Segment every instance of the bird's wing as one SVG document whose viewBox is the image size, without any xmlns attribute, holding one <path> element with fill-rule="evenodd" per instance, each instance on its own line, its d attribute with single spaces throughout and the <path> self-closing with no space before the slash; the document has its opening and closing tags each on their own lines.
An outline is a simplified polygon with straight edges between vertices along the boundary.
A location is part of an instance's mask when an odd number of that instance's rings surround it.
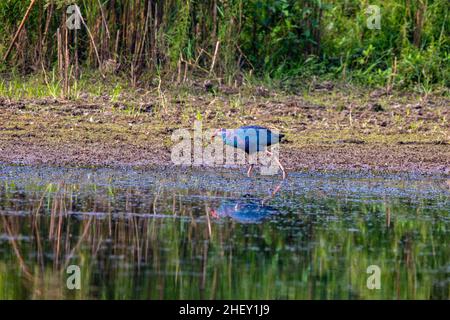
<svg viewBox="0 0 450 320">
<path fill-rule="evenodd" d="M 231 129 L 227 129 L 227 133 L 226 137 L 225 144 L 232 146 L 236 148 L 244 148 L 245 146 L 245 135 L 242 130 Z"/>
<path fill-rule="evenodd" d="M 262 140 L 267 140 L 267 144 L 269 145 L 273 143 L 277 143 L 279 139 L 280 141 L 281 139 L 281 135 L 273 132 L 268 128 L 256 125 L 251 125 L 249 126 L 243 126 L 238 129 L 240 129 L 245 132 L 246 131 L 251 130 L 255 130 L 259 141 L 263 136 Z M 262 134 L 266 134 L 265 136 Z M 263 138 L 267 137 L 267 139 Z"/>
<path fill-rule="evenodd" d="M 248 126 L 242 126 L 238 129 L 248 130 L 246 129 L 264 130 L 268 130 L 266 131 L 271 132 L 268 128 L 256 125 L 250 125 Z"/>
</svg>

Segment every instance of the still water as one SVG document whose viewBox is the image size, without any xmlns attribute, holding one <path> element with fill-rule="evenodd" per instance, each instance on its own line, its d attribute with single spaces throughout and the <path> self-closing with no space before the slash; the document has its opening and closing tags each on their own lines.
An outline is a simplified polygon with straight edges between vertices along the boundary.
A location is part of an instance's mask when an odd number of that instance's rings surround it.
<svg viewBox="0 0 450 320">
<path fill-rule="evenodd" d="M 396 175 L 310 173 L 291 173 L 286 182 L 280 185 L 278 178 L 257 176 L 252 179 L 245 177 L 242 171 L 220 170 L 71 168 L 0 166 L 0 299 L 450 299 L 450 265 L 449 230 L 450 192 L 446 178 Z M 80 290 L 67 288 L 67 267 L 78 265 Z M 366 273 L 370 265 L 379 268 L 379 289 L 368 289 L 367 282 L 374 273 Z M 373 284 L 378 280 L 372 277 L 369 282 Z"/>
</svg>

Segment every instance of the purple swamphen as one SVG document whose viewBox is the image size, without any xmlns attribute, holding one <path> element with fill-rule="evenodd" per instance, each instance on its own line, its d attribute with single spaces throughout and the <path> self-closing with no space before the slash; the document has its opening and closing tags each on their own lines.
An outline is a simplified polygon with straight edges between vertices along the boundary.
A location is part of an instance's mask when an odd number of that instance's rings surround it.
<svg viewBox="0 0 450 320">
<path fill-rule="evenodd" d="M 252 125 L 250 126 L 245 126 L 235 129 L 217 129 L 213 136 L 220 136 L 225 144 L 244 151 L 248 154 L 253 154 L 258 152 L 265 151 L 269 156 L 273 156 L 273 154 L 267 150 L 267 147 L 279 143 L 285 135 L 272 132 L 270 129 L 260 126 Z M 274 156 L 274 160 L 282 171 L 284 180 L 286 177 L 286 173 L 278 158 Z M 250 177 L 255 164 L 251 164 L 247 172 L 248 177 Z"/>
<path fill-rule="evenodd" d="M 266 206 L 254 201 L 234 200 L 228 199 L 223 201 L 222 201 L 220 205 L 214 209 L 213 208 L 210 212 L 213 217 L 218 219 L 225 217 L 229 217 L 238 222 L 243 224 L 260 223 L 269 217 L 273 215 L 278 214 L 277 210 L 270 206 Z"/>
</svg>

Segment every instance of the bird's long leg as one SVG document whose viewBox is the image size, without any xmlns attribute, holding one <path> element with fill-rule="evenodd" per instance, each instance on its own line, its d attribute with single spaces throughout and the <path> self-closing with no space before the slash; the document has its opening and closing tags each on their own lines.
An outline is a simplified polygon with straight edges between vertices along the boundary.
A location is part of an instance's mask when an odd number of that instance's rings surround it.
<svg viewBox="0 0 450 320">
<path fill-rule="evenodd" d="M 283 181 L 279 183 L 271 194 L 262 200 L 261 204 L 264 206 L 267 201 L 273 198 L 274 198 L 274 196 L 278 193 L 282 186 L 284 182 L 285 181 Z"/>
<path fill-rule="evenodd" d="M 282 171 L 283 179 L 283 181 L 286 177 L 287 176 L 283 166 L 282 165 L 277 157 L 273 157 L 273 158 L 281 170 Z M 273 153 L 267 150 L 266 149 L 266 153 L 270 156 L 272 157 L 273 155 Z"/>
<path fill-rule="evenodd" d="M 254 164 L 250 164 L 249 168 L 247 172 L 247 176 L 250 177 L 251 177 L 251 173 L 254 167 Z"/>
</svg>

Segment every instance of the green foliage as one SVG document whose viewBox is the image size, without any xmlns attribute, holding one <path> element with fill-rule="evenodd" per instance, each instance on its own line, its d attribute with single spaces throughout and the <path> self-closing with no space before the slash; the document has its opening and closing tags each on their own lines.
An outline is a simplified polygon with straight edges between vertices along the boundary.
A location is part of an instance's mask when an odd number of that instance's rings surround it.
<svg viewBox="0 0 450 320">
<path fill-rule="evenodd" d="M 248 1 L 246 8 L 245 15 L 247 18 L 242 36 L 243 47 L 248 54 L 253 65 L 264 72 L 268 72 L 280 69 L 288 70 L 307 59 L 307 55 L 320 53 L 320 31 L 321 23 L 320 18 L 323 10 L 330 7 L 319 1 L 304 1 L 282 0 L 259 1 Z"/>
<path fill-rule="evenodd" d="M 132 77 L 137 77 L 147 72 L 154 75 L 158 67 L 164 74 L 185 73 L 217 77 L 231 83 L 249 71 L 261 78 L 283 81 L 316 76 L 351 81 L 371 86 L 416 87 L 428 90 L 436 86 L 450 87 L 450 66 L 449 59 L 450 45 L 449 0 L 420 0 L 416 1 L 394 0 L 381 1 L 337 0 L 212 0 L 206 1 L 184 0 L 156 1 L 138 0 L 110 2 L 86 1 L 80 1 L 79 5 L 103 62 L 113 59 L 124 73 L 128 73 L 132 65 Z M 27 73 L 56 66 L 57 58 L 56 28 L 64 28 L 64 15 L 68 1 L 62 0 L 54 1 L 44 0 L 35 5 L 15 46 L 10 59 L 21 72 Z M 30 2 L 7 0 L 0 3 L 0 55 L 5 52 Z M 84 26 L 75 36 L 72 30 L 69 34 L 72 65 L 76 49 L 80 65 L 90 68 L 98 65 L 93 44 Z M 367 25 L 369 5 L 379 5 L 381 12 L 381 29 L 370 29 Z M 7 72 L 8 66 L 3 64 L 0 69 Z M 214 55 L 218 43 L 218 53 Z"/>
<path fill-rule="evenodd" d="M 176 67 L 177 64 L 181 56 L 189 58 L 192 58 L 192 53 L 189 49 L 189 40 L 190 6 L 191 0 L 175 0 L 175 6 L 174 10 L 176 10 L 174 17 L 170 24 L 170 28 L 167 33 L 167 36 L 169 44 L 169 48 L 168 53 L 172 67 Z"/>
</svg>

